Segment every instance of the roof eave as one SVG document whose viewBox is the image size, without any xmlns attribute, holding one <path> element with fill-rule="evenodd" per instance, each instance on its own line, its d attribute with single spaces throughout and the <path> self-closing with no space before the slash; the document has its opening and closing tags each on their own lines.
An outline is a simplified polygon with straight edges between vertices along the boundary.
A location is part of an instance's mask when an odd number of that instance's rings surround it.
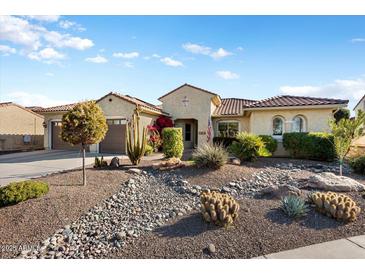
<svg viewBox="0 0 365 274">
<path fill-rule="evenodd" d="M 309 109 L 314 108 L 318 109 L 323 108 L 335 108 L 333 109 L 340 107 L 347 107 L 347 103 L 343 103 L 345 104 L 335 104 L 317 105 L 311 105 L 293 106 L 278 106 L 262 107 L 264 106 L 256 107 L 252 107 L 244 108 L 245 111 L 256 110 L 263 110 L 282 109 Z"/>
</svg>

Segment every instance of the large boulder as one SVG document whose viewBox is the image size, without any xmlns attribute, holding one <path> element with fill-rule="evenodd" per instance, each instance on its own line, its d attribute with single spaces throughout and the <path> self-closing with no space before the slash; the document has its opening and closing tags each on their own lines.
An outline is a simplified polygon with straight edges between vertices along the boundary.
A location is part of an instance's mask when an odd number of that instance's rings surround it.
<svg viewBox="0 0 365 274">
<path fill-rule="evenodd" d="M 119 167 L 120 165 L 119 158 L 117 157 L 113 157 L 110 163 L 110 167 Z"/>
<path fill-rule="evenodd" d="M 288 185 L 289 184 L 285 184 L 283 185 L 273 185 L 265 188 L 261 190 L 261 194 L 265 195 L 269 195 L 273 198 L 280 199 L 286 196 L 290 196 L 288 195 L 295 196 L 300 196 L 302 193 L 300 189 L 294 186 Z"/>
<path fill-rule="evenodd" d="M 329 172 L 325 172 L 320 174 L 314 175 L 309 177 L 306 186 L 312 188 L 328 191 L 341 192 L 348 192 L 365 191 L 365 185 L 360 183 L 355 180 L 345 176 L 338 176 Z"/>
</svg>

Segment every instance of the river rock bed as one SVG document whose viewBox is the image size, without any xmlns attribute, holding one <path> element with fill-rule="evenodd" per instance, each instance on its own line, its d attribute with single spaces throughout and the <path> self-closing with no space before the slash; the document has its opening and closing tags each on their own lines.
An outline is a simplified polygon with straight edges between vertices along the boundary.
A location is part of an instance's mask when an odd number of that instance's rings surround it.
<svg viewBox="0 0 365 274">
<path fill-rule="evenodd" d="M 134 176 L 127 181 L 122 183 L 119 191 L 111 197 L 107 199 L 100 205 L 94 207 L 85 214 L 78 220 L 60 229 L 52 236 L 40 243 L 37 249 L 22 251 L 19 255 L 20 258 L 101 258 L 112 252 L 121 248 L 126 244 L 147 231 L 151 231 L 178 216 L 182 216 L 199 207 L 198 192 L 192 193 L 188 191 L 183 193 L 176 190 L 151 174 L 143 173 L 144 174 Z"/>
</svg>

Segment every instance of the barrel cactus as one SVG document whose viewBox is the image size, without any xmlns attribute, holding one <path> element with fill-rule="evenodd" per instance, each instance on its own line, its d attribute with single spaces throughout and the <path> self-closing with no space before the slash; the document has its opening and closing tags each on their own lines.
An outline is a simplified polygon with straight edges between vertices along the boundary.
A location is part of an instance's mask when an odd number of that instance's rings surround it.
<svg viewBox="0 0 365 274">
<path fill-rule="evenodd" d="M 339 194 L 332 192 L 323 193 L 319 192 L 315 192 L 310 195 L 311 200 L 315 205 L 317 210 L 322 213 L 330 217 L 347 222 L 355 221 L 360 213 L 361 210 L 351 198 L 343 194 Z"/>
<path fill-rule="evenodd" d="M 205 191 L 200 195 L 201 203 L 201 210 L 203 217 L 205 221 L 226 227 L 232 225 L 235 220 L 236 220 L 238 216 L 238 212 L 240 207 L 237 201 L 230 195 L 214 191 Z"/>
</svg>

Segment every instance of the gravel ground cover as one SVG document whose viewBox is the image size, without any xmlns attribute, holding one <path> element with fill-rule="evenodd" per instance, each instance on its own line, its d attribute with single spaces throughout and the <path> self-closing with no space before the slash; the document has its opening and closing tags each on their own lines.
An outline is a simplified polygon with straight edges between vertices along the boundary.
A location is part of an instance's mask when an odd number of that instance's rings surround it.
<svg viewBox="0 0 365 274">
<path fill-rule="evenodd" d="M 288 184 L 300 187 L 300 182 L 312 175 L 324 172 L 337 172 L 337 167 L 332 164 L 317 162 L 286 159 L 260 159 L 256 162 L 242 165 L 226 165 L 220 170 L 199 169 L 192 167 L 163 172 L 154 170 L 145 162 L 140 175 L 126 173 L 127 167 L 111 170 L 89 170 L 89 185 L 84 189 L 73 184 L 80 179 L 80 172 L 76 171 L 45 177 L 51 185 L 51 191 L 46 196 L 10 207 L 0 209 L 0 225 L 1 229 L 0 240 L 1 245 L 31 244 L 36 246 L 36 252 L 22 252 L 20 257 L 35 258 L 251 258 L 265 254 L 344 237 L 363 234 L 365 230 L 365 201 L 359 193 L 349 193 L 363 210 L 359 218 L 355 223 L 343 224 L 320 214 L 311 209 L 307 216 L 297 221 L 289 220 L 278 208 L 281 201 L 260 197 L 259 192 L 266 186 Z M 241 205 L 240 215 L 234 227 L 226 229 L 204 223 L 198 210 L 200 190 L 215 188 L 233 194 Z M 346 170 L 347 174 L 365 185 L 365 177 L 351 174 Z M 20 252 L 1 252 L 2 257 L 14 257 Z M 70 186 L 66 188 L 63 182 L 67 182 Z"/>
<path fill-rule="evenodd" d="M 52 175 L 40 179 L 49 183 L 50 187 L 49 193 L 37 199 L 33 199 L 11 206 L 0 208 L 0 258 L 10 258 L 16 256 L 18 252 L 30 246 L 36 246 L 38 242 L 47 238 L 51 235 L 58 229 L 76 220 L 92 207 L 98 204 L 106 198 L 112 195 L 119 189 L 121 181 L 126 181 L 131 175 L 120 171 L 97 170 L 89 169 L 87 171 L 88 181 L 86 186 L 81 186 L 82 179 L 82 175 L 81 171 L 74 171 Z"/>
</svg>

